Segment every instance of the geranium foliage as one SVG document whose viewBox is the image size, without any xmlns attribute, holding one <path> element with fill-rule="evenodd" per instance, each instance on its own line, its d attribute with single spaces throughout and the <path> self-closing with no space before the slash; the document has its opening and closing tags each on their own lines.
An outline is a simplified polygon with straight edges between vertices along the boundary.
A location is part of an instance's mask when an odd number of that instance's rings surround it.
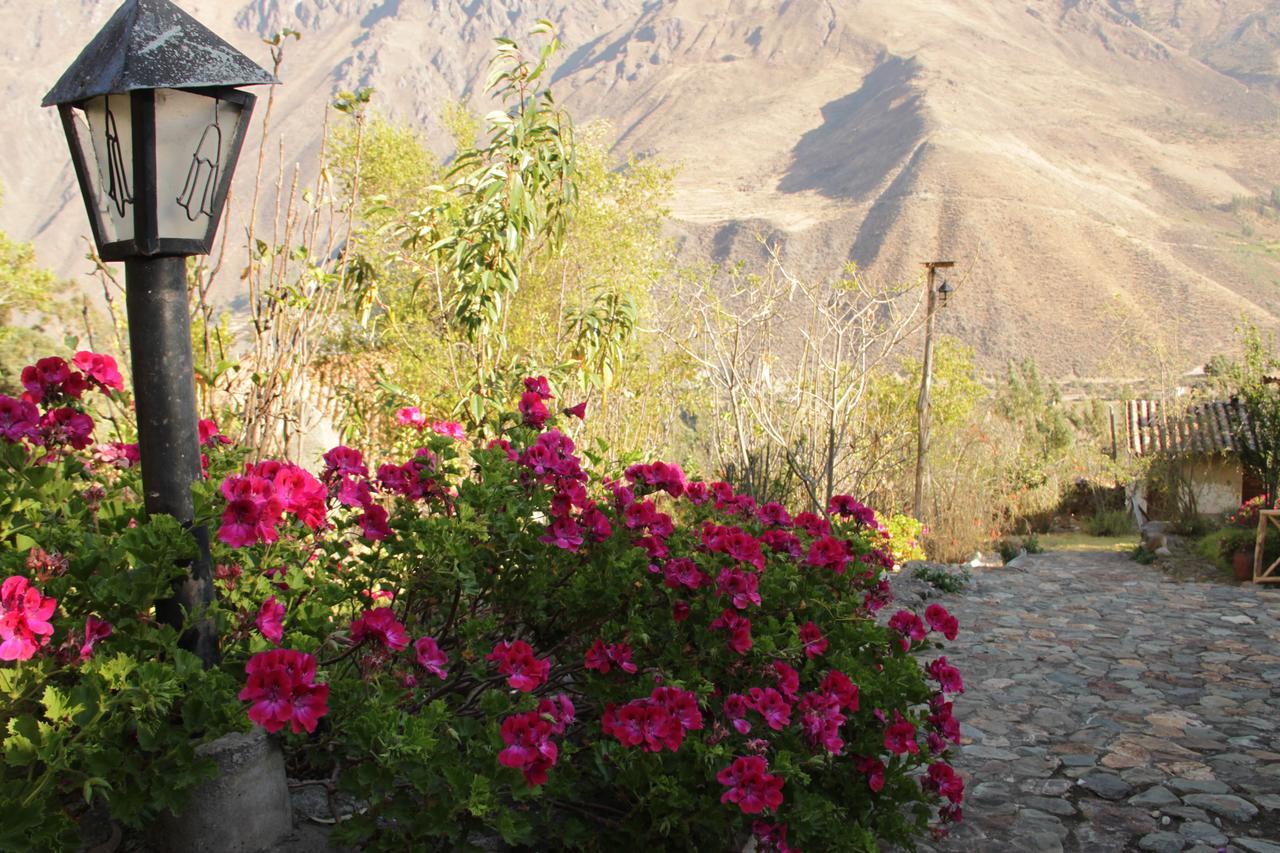
<svg viewBox="0 0 1280 853">
<path fill-rule="evenodd" d="M 595 471 L 570 437 L 582 409 L 564 410 L 549 382 L 536 376 L 510 389 L 515 410 L 490 423 L 487 442 L 420 414 L 402 418 L 414 447 L 403 460 L 367 460 L 351 448 L 333 448 L 316 474 L 282 460 L 247 461 L 209 425 L 203 432 L 209 477 L 197 487 L 202 519 L 213 535 L 224 667 L 204 674 L 174 647 L 176 633 L 153 622 L 149 606 L 172 579 L 178 526 L 137 520 L 134 456 L 116 445 L 77 450 L 64 432 L 4 432 L 5 477 L 15 482 L 42 479 L 96 495 L 94 512 L 41 509 L 4 538 L 4 622 L 25 669 L 1 669 L 12 748 L 20 754 L 26 731 L 58 722 L 29 698 L 29 671 L 74 693 L 95 678 L 97 661 L 124 659 L 186 689 L 149 718 L 171 749 L 255 723 L 285 738 L 291 773 L 346 793 L 361 806 L 336 828 L 340 839 L 376 849 L 465 845 L 496 835 L 509 842 L 583 850 L 636 845 L 698 849 L 739 848 L 753 834 L 763 849 L 874 849 L 879 840 L 901 843 L 959 819 L 963 783 L 946 762 L 946 749 L 960 738 L 949 697 L 964 688 L 959 674 L 943 657 L 923 668 L 915 656 L 956 635 L 956 619 L 935 604 L 923 618 L 904 610 L 884 620 L 888 537 L 867 507 L 842 496 L 822 515 L 757 502 L 722 483 L 691 480 L 673 463 L 636 464 L 617 475 Z M 77 751 L 106 734 L 87 710 L 69 714 L 67 736 L 80 739 L 60 763 L 29 751 L 5 773 L 12 795 L 28 796 L 30 769 L 49 772 L 44 805 L 68 800 L 88 758 Z M 167 765 L 142 754 L 139 775 L 101 792 L 108 802 L 151 803 Z M 59 577 L 30 568 L 28 553 L 77 565 Z M 129 570 L 145 552 L 151 585 L 129 594 Z"/>
</svg>

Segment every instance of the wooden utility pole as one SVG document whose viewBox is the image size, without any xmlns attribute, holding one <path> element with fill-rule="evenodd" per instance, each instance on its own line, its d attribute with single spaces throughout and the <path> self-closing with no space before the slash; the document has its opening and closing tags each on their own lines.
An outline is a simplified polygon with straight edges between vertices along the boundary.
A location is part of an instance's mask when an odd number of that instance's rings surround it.
<svg viewBox="0 0 1280 853">
<path fill-rule="evenodd" d="M 925 465 L 927 455 L 929 432 L 929 398 L 933 357 L 933 332 L 934 316 L 937 305 L 937 292 L 935 288 L 936 270 L 955 267 L 954 261 L 932 261 L 923 264 L 927 271 L 927 298 L 924 354 L 922 368 L 922 378 L 917 407 L 918 421 L 918 449 L 914 484 L 913 515 L 918 520 L 923 518 L 923 492 Z"/>
</svg>

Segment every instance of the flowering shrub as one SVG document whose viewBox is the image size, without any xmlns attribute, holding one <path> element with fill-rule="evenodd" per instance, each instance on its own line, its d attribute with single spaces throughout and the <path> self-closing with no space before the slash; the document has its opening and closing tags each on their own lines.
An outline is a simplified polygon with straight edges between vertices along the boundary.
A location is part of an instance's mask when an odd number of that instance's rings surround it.
<svg viewBox="0 0 1280 853">
<path fill-rule="evenodd" d="M 616 479 L 592 474 L 561 424 L 583 416 L 583 408 L 561 409 L 546 379 L 531 378 L 484 443 L 414 412 L 402 413 L 403 428 L 420 441 L 404 461 L 372 465 L 348 447 L 331 449 L 318 476 L 285 462 L 244 463 L 235 447 L 206 434 L 209 480 L 196 488 L 200 513 L 213 534 L 224 667 L 207 674 L 175 646 L 174 631 L 155 624 L 151 607 L 175 578 L 174 560 L 190 554 L 190 537 L 165 518 L 136 522 L 136 472 L 127 452 L 82 452 L 61 432 L 24 431 L 1 444 L 7 480 L 48 480 L 69 495 L 96 489 L 93 509 L 56 510 L 69 502 L 40 491 L 19 532 L 10 506 L 0 566 L 16 579 L 1 595 L 4 648 L 29 659 L 0 668 L 12 751 L 27 758 L 5 774 L 6 794 L 56 812 L 83 780 L 124 820 L 143 820 L 149 808 L 173 804 L 203 771 L 191 759 L 191 744 L 252 722 L 286 739 L 291 773 L 337 787 L 368 807 L 337 826 L 339 840 L 377 849 L 463 845 L 492 833 L 511 843 L 599 849 L 611 844 L 720 849 L 756 837 L 761 849 L 868 849 L 959 820 L 963 783 L 946 762 L 947 747 L 960 737 L 948 696 L 964 689 L 959 673 L 941 657 L 923 669 L 914 656 L 957 634 L 956 619 L 935 604 L 921 617 L 904 610 L 882 624 L 875 615 L 888 601 L 886 540 L 870 510 L 842 495 L 824 516 L 757 502 L 722 483 L 693 482 L 674 464 L 633 465 Z M 78 739 L 79 748 L 26 746 L 49 725 L 66 727 L 60 745 Z M 122 761 L 122 750 L 138 769 L 119 777 L 94 761 Z M 67 686 L 50 701 L 32 699 L 40 684 Z M 41 568 L 49 559 L 67 567 L 65 576 Z"/>
<path fill-rule="evenodd" d="M 136 444 L 106 440 L 96 409 L 124 385 L 111 357 L 82 351 L 72 359 L 46 358 L 22 370 L 23 397 L 0 396 L 0 725 L 4 762 L 0 783 L 0 799 L 8 805 L 0 829 L 0 849 L 65 850 L 78 847 L 74 820 L 91 805 L 105 801 L 116 819 L 139 826 L 161 809 L 180 807 L 188 790 L 213 770 L 195 760 L 194 747 L 202 739 L 244 725 L 242 706 L 235 701 L 236 679 L 229 672 L 203 672 L 199 660 L 177 648 L 177 632 L 156 623 L 154 606 L 183 572 L 176 563 L 194 554 L 192 537 L 170 518 L 142 518 Z"/>
<path fill-rule="evenodd" d="M 1266 509 L 1280 508 L 1280 502 L 1273 506 L 1267 495 L 1259 495 L 1241 504 L 1236 511 L 1228 515 L 1226 522 L 1228 526 L 1250 530 L 1256 530 L 1260 511 Z"/>
</svg>

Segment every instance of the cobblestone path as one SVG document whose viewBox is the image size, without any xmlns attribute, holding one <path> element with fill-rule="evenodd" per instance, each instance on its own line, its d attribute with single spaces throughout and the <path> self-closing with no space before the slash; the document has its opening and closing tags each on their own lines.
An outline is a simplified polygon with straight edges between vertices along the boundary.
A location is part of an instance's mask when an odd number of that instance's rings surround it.
<svg viewBox="0 0 1280 853">
<path fill-rule="evenodd" d="M 947 650 L 948 659 L 962 670 L 967 688 L 954 707 L 965 738 L 955 765 L 966 777 L 965 822 L 947 839 L 921 849 L 973 853 L 1061 851 L 1167 851 L 1280 853 L 1280 590 L 1226 583 L 1180 583 L 1116 553 L 1054 553 L 1021 558 L 1019 568 L 979 569 L 967 591 L 941 600 L 961 620 L 961 635 Z"/>
</svg>

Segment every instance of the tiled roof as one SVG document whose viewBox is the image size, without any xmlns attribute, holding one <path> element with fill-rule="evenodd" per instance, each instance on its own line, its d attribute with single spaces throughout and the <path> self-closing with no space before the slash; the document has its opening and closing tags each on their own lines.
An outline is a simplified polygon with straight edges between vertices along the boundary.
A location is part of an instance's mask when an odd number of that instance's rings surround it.
<svg viewBox="0 0 1280 853">
<path fill-rule="evenodd" d="M 1162 453 L 1200 453 L 1233 452 L 1238 449 L 1238 437 L 1242 435 L 1252 444 L 1252 434 L 1248 427 L 1248 418 L 1242 407 L 1236 401 L 1216 401 L 1180 407 L 1166 418 L 1160 401 L 1144 400 L 1130 400 L 1125 402 L 1125 417 L 1127 440 L 1130 453 L 1140 456 Z"/>
</svg>

